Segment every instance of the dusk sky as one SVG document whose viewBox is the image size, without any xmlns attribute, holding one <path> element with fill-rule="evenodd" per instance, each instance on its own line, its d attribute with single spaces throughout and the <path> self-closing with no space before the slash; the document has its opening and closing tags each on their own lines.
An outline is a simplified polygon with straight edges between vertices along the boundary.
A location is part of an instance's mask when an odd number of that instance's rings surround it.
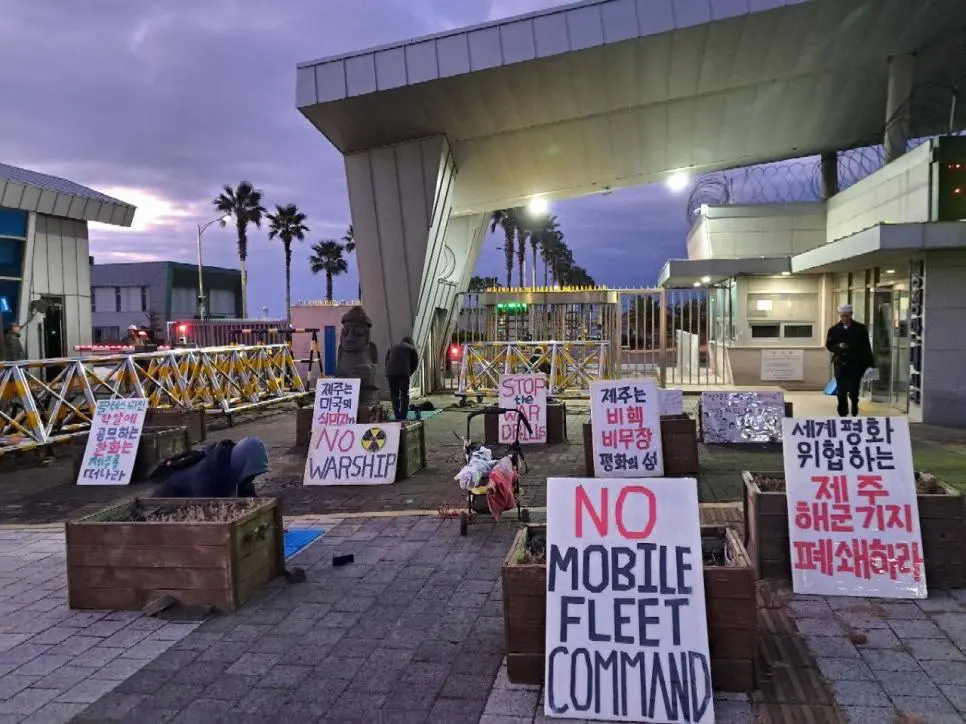
<svg viewBox="0 0 966 724">
<path fill-rule="evenodd" d="M 295 202 L 308 216 L 311 235 L 294 251 L 292 282 L 293 300 L 324 297 L 324 279 L 308 272 L 309 243 L 341 236 L 350 220 L 342 157 L 294 108 L 296 63 L 562 4 L 561 0 L 274 0 L 166 0 L 162 3 L 133 0 L 6 0 L 0 20 L 0 87 L 4 87 L 4 103 L 0 105 L 0 161 L 77 181 L 139 207 L 131 230 L 90 224 L 91 252 L 98 262 L 168 259 L 195 263 L 195 225 L 214 218 L 211 200 L 224 184 L 248 179 L 265 192 L 266 206 Z M 685 257 L 687 192 L 676 196 L 660 185 L 556 203 L 552 208 L 576 257 L 600 283 L 616 286 L 650 286 L 667 257 Z M 284 314 L 283 256 L 280 244 L 268 241 L 265 227 L 251 232 L 249 247 L 249 312 L 255 317 L 265 305 L 274 317 Z M 204 235 L 205 263 L 238 267 L 234 230 L 213 227 Z M 502 276 L 501 238 L 488 239 L 476 273 Z M 336 279 L 336 297 L 353 298 L 357 283 L 353 259 L 348 275 Z"/>
</svg>

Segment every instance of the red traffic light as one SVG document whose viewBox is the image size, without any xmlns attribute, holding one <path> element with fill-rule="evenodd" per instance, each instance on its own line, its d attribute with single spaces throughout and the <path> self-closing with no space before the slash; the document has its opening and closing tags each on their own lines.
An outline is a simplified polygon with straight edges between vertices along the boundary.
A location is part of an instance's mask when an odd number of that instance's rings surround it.
<svg viewBox="0 0 966 724">
<path fill-rule="evenodd" d="M 449 359 L 452 361 L 459 361 L 462 356 L 462 349 L 460 345 L 454 343 L 450 345 L 449 350 Z"/>
<path fill-rule="evenodd" d="M 188 330 L 188 325 L 183 323 L 178 325 L 178 330 L 179 334 L 186 334 Z"/>
</svg>

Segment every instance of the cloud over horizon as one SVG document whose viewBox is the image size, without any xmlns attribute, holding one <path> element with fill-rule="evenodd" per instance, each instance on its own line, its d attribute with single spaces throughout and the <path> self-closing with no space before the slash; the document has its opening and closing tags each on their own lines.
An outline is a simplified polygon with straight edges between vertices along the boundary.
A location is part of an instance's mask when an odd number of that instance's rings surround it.
<svg viewBox="0 0 966 724">
<path fill-rule="evenodd" d="M 465 0 L 461 4 L 434 0 L 356 0 L 351 4 L 328 0 L 208 0 L 204 3 L 170 0 L 161 5 L 121 0 L 49 0 L 8 2 L 0 19 L 0 79 L 7 102 L 0 106 L 0 161 L 79 182 L 138 206 L 132 230 L 90 225 L 91 253 L 98 262 L 162 259 L 194 262 L 196 225 L 216 217 L 210 201 L 224 185 L 248 179 L 265 192 L 266 207 L 295 202 L 308 216 L 311 233 L 294 251 L 293 299 L 321 298 L 325 281 L 307 270 L 310 241 L 341 236 L 350 220 L 342 157 L 294 108 L 296 63 L 563 4 L 558 0 Z M 577 258 L 599 282 L 617 286 L 651 286 L 665 258 L 683 255 L 686 231 L 684 198 L 650 186 L 561 202 L 552 208 Z M 284 313 L 283 257 L 279 243 L 269 242 L 264 228 L 251 234 L 249 246 L 250 314 L 267 305 L 274 316 Z M 205 262 L 238 267 L 233 231 L 215 226 L 205 233 Z M 487 242 L 477 273 L 500 276 L 503 264 L 497 241 Z M 354 297 L 357 281 L 352 257 L 349 274 L 336 279 L 336 296 Z"/>
</svg>

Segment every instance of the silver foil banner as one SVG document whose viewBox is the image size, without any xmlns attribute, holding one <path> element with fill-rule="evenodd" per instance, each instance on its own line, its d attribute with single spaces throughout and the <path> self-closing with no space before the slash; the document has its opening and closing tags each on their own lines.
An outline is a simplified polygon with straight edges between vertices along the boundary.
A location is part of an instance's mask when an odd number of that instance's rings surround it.
<svg viewBox="0 0 966 724">
<path fill-rule="evenodd" d="M 703 392 L 701 400 L 703 442 L 714 444 L 777 443 L 782 441 L 782 420 L 784 416 L 784 398 L 782 392 Z"/>
</svg>

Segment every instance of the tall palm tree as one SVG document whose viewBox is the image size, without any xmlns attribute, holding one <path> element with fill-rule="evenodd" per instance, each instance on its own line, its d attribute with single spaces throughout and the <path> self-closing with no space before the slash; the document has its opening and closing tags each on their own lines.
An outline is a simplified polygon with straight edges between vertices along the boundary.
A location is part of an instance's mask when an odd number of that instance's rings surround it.
<svg viewBox="0 0 966 724">
<path fill-rule="evenodd" d="M 284 254 L 285 268 L 285 279 L 286 319 L 290 320 L 291 298 L 291 276 L 292 242 L 296 240 L 303 241 L 310 228 L 305 224 L 306 218 L 305 214 L 299 211 L 296 205 L 292 203 L 284 206 L 277 205 L 275 214 L 266 214 L 269 224 L 268 240 L 277 238 L 282 242 Z"/>
<path fill-rule="evenodd" d="M 541 242 L 541 258 L 544 264 L 544 286 L 549 286 L 556 281 L 553 272 L 557 258 L 562 254 L 563 240 L 563 234 L 558 228 L 545 235 Z"/>
<path fill-rule="evenodd" d="M 518 274 L 519 286 L 524 289 L 525 286 L 526 247 L 528 238 L 532 235 L 531 228 L 531 220 L 528 215 L 526 209 L 518 208 L 514 210 L 516 220 L 516 232 L 517 240 L 516 251 L 518 266 Z"/>
<path fill-rule="evenodd" d="M 326 299 L 331 302 L 333 298 L 333 277 L 346 273 L 348 269 L 346 261 L 343 255 L 344 247 L 335 240 L 322 240 L 312 245 L 312 254 L 309 260 L 311 270 L 314 275 L 324 271 L 326 278 Z"/>
<path fill-rule="evenodd" d="M 514 259 L 514 243 L 517 226 L 517 217 L 514 209 L 493 210 L 490 220 L 490 230 L 492 234 L 498 227 L 502 228 L 505 238 L 503 250 L 504 249 L 506 274 L 506 287 L 512 287 L 512 274 Z"/>
<path fill-rule="evenodd" d="M 249 224 L 260 228 L 263 215 L 267 211 L 262 205 L 263 193 L 246 180 L 242 180 L 235 189 L 226 184 L 221 193 L 213 200 L 213 204 L 219 212 L 233 217 L 237 234 L 237 242 L 240 265 L 242 293 L 242 316 L 247 319 L 247 258 L 248 242 L 247 231 Z M 223 218 L 221 222 L 222 226 L 226 225 L 227 219 Z"/>
<path fill-rule="evenodd" d="M 351 223 L 339 241 L 344 245 L 345 252 L 349 254 L 353 253 L 356 247 L 356 242 L 354 234 L 354 227 Z M 359 275 L 359 281 L 357 289 L 358 298 L 361 303 L 361 269 Z"/>
<path fill-rule="evenodd" d="M 544 215 L 533 228 L 529 239 L 532 252 L 532 270 L 531 274 L 534 288 L 537 284 L 537 265 L 538 247 L 545 263 L 544 286 L 547 286 L 547 273 L 545 249 L 552 244 L 554 236 L 559 233 L 559 225 L 556 215 Z"/>
</svg>

